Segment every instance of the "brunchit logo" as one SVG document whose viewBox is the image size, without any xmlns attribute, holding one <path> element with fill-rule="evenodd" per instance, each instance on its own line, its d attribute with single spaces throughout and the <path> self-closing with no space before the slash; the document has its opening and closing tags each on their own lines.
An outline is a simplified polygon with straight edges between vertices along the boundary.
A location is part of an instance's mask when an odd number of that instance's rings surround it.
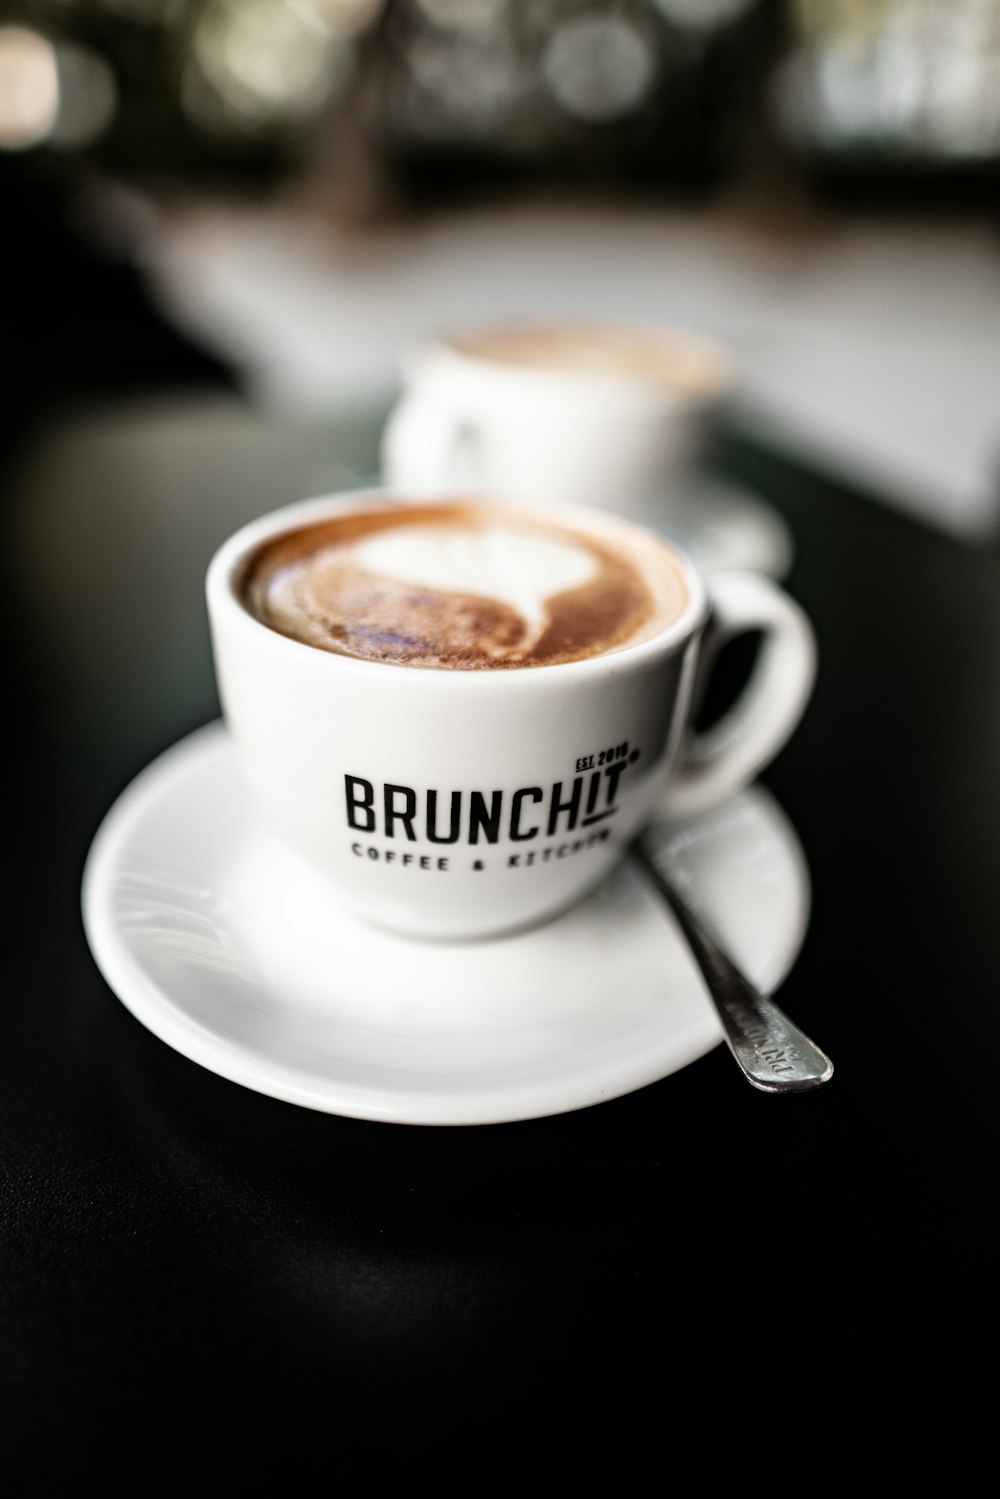
<svg viewBox="0 0 1000 1499">
<path fill-rule="evenodd" d="M 402 783 L 380 782 L 345 773 L 344 784 L 347 824 L 353 831 L 391 841 L 397 846 L 352 843 L 352 851 L 358 857 L 409 867 L 446 870 L 450 867 L 449 855 L 413 853 L 405 844 L 451 845 L 454 853 L 465 847 L 479 849 L 484 856 L 491 844 L 533 845 L 506 855 L 507 868 L 525 867 L 571 856 L 608 839 L 610 829 L 607 825 L 619 810 L 621 788 L 630 768 L 640 759 L 640 751 L 625 744 L 576 759 L 577 775 L 545 786 L 527 785 L 515 789 L 424 791 Z M 472 863 L 474 870 L 486 867 L 481 857 Z"/>
</svg>

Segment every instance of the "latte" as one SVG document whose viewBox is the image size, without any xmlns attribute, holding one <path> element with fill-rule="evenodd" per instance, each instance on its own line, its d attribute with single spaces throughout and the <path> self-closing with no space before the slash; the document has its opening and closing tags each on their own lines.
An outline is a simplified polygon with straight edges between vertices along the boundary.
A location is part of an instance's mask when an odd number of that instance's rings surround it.
<svg viewBox="0 0 1000 1499">
<path fill-rule="evenodd" d="M 731 378 L 728 363 L 718 351 L 692 336 L 612 324 L 541 324 L 499 326 L 452 338 L 451 347 L 463 356 L 503 366 L 563 373 L 580 372 L 629 377 L 671 389 L 683 396 L 700 399 L 715 394 Z"/>
<path fill-rule="evenodd" d="M 285 636 L 333 653 L 388 664 L 452 670 L 497 670 L 555 665 L 604 655 L 655 636 L 681 614 L 688 599 L 681 569 L 667 546 L 640 532 L 634 541 L 569 527 L 539 515 L 478 501 L 398 505 L 365 509 L 293 530 L 268 541 L 251 557 L 240 584 L 243 604 L 259 621 Z"/>
</svg>

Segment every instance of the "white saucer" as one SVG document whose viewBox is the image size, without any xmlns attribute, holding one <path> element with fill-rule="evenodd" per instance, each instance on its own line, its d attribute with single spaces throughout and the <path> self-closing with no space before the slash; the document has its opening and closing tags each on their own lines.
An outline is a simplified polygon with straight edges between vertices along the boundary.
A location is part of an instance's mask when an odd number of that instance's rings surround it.
<svg viewBox="0 0 1000 1499">
<path fill-rule="evenodd" d="M 749 493 L 733 481 L 708 472 L 698 471 L 676 478 L 670 493 L 651 505 L 648 513 L 640 517 L 653 529 L 677 543 L 705 574 L 730 569 L 758 571 L 780 582 L 789 571 L 794 553 L 792 533 L 782 517 L 767 503 Z"/>
<path fill-rule="evenodd" d="M 671 917 L 634 869 L 622 868 L 582 905 L 545 927 L 513 937 L 472 944 L 418 943 L 371 928 L 342 911 L 321 881 L 260 826 L 246 796 L 224 727 L 216 722 L 197 731 L 154 761 L 125 791 L 105 817 L 88 856 L 83 883 L 83 922 L 96 963 L 124 1005 L 154 1034 L 194 1062 L 255 1091 L 320 1111 L 372 1120 L 429 1125 L 499 1123 L 574 1110 L 629 1093 L 684 1067 L 721 1042 L 721 1029 Z M 715 812 L 660 837 L 749 977 L 771 990 L 784 978 L 798 953 L 808 918 L 810 884 L 800 846 L 775 802 L 762 788 L 751 788 Z"/>
</svg>

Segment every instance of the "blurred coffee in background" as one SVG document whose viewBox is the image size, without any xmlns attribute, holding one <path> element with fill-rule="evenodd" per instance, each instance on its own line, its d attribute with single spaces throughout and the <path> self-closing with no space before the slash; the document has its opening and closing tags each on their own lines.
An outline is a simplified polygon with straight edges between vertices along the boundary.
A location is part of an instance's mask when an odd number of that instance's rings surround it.
<svg viewBox="0 0 1000 1499">
<path fill-rule="evenodd" d="M 590 504 L 654 524 L 670 522 L 672 493 L 700 458 L 712 422 L 735 384 L 736 369 L 723 347 L 687 331 L 635 324 L 579 322 L 479 325 L 443 335 L 415 351 L 405 365 L 403 394 L 388 417 L 381 451 L 385 480 L 402 490 L 494 493 L 559 504 Z"/>
</svg>

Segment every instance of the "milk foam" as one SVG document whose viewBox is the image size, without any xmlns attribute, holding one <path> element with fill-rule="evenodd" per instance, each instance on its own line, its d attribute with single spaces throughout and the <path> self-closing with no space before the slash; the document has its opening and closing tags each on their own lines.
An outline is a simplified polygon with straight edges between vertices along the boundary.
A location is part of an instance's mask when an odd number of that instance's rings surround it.
<svg viewBox="0 0 1000 1499">
<path fill-rule="evenodd" d="M 248 609 L 264 624 L 294 640 L 334 653 L 393 664 L 470 671 L 554 665 L 599 656 L 645 638 L 671 621 L 684 606 L 687 590 L 669 552 L 650 537 L 640 549 L 484 504 L 430 502 L 332 517 L 273 537 L 251 559 L 239 586 Z"/>
<path fill-rule="evenodd" d="M 568 538 L 554 538 L 493 525 L 477 530 L 451 529 L 404 526 L 369 537 L 351 549 L 354 560 L 367 572 L 384 579 L 446 593 L 485 597 L 510 607 L 520 615 L 532 640 L 540 634 L 548 620 L 546 601 L 552 596 L 582 586 L 596 577 L 598 569 L 594 555 Z"/>
<path fill-rule="evenodd" d="M 667 386 L 676 392 L 700 398 L 722 390 L 729 380 L 728 364 L 722 352 L 689 335 L 614 325 L 541 324 L 529 326 L 494 327 L 451 340 L 455 349 L 469 356 L 518 368 L 630 377 Z"/>
</svg>

